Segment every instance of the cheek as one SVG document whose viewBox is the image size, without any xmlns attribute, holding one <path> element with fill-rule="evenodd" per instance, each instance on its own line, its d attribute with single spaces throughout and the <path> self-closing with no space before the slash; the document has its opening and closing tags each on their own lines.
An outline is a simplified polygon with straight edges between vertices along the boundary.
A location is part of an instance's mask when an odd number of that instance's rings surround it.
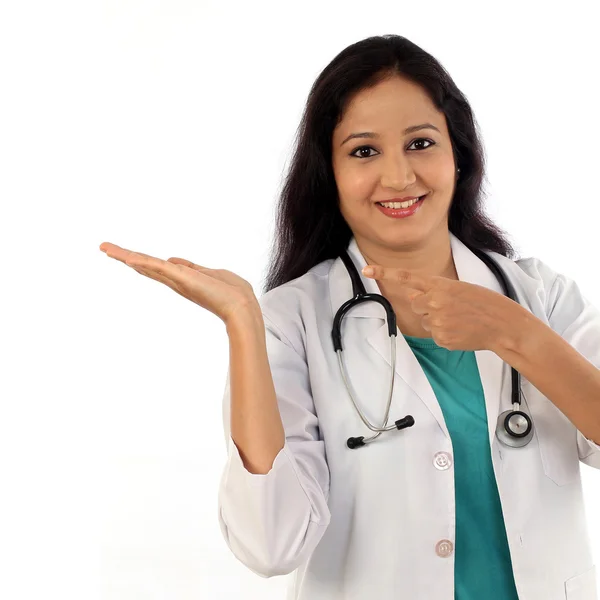
<svg viewBox="0 0 600 600">
<path fill-rule="evenodd" d="M 366 181 L 364 177 L 354 177 L 353 179 L 344 181 L 343 186 L 338 186 L 341 200 L 345 206 L 346 210 L 350 212 L 359 211 L 363 212 L 365 208 L 369 208 L 372 203 L 371 199 L 375 193 L 373 183 Z"/>
<path fill-rule="evenodd" d="M 367 202 L 358 198 L 357 197 L 340 199 L 338 204 L 340 212 L 343 218 L 352 229 L 357 230 L 362 230 L 368 223 L 372 221 L 367 212 L 369 209 Z"/>
<path fill-rule="evenodd" d="M 353 174 L 349 179 L 349 184 L 351 189 L 356 196 L 363 198 L 370 195 L 372 190 L 377 183 L 372 179 L 367 177 L 365 174 L 361 173 L 362 174 Z"/>
<path fill-rule="evenodd" d="M 354 168 L 350 165 L 342 166 L 338 166 L 334 170 L 337 186 L 341 194 L 347 197 L 360 197 L 361 193 L 373 186 L 373 178 L 369 176 L 367 170 Z"/>
<path fill-rule="evenodd" d="M 377 208 L 369 199 L 369 194 L 361 194 L 357 190 L 353 190 L 352 194 L 340 197 L 339 202 L 339 207 L 341 212 L 344 217 L 355 222 L 360 221 L 364 221 L 366 217 L 366 211 L 368 211 Z"/>
</svg>

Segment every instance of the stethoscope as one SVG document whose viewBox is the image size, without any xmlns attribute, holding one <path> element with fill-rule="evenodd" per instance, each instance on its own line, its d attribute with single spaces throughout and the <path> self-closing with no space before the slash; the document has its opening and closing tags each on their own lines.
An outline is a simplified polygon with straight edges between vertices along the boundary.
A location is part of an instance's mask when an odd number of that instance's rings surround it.
<svg viewBox="0 0 600 600">
<path fill-rule="evenodd" d="M 351 278 L 354 296 L 340 307 L 334 318 L 332 333 L 334 348 L 337 355 L 341 373 L 344 383 L 356 410 L 364 423 L 372 431 L 378 432 L 373 436 L 366 439 L 362 436 L 348 438 L 347 443 L 348 448 L 353 449 L 363 446 L 379 437 L 384 431 L 399 430 L 413 426 L 415 422 L 412 416 L 408 415 L 396 421 L 394 425 L 387 426 L 393 390 L 396 358 L 396 346 L 395 339 L 397 331 L 396 316 L 390 302 L 384 296 L 374 293 L 367 293 L 356 268 L 348 254 L 344 250 L 340 256 L 346 267 Z M 342 360 L 341 321 L 344 316 L 352 307 L 367 301 L 374 301 L 379 303 L 385 308 L 391 345 L 391 382 L 385 420 L 382 427 L 375 427 L 366 419 L 355 402 L 345 374 Z M 528 444 L 533 436 L 533 423 L 531 417 L 521 410 L 520 390 L 521 392 L 520 375 L 512 366 L 512 410 L 505 411 L 498 417 L 496 435 L 501 442 L 510 447 L 522 447 Z M 487 264 L 501 282 L 508 297 L 517 303 L 515 291 L 496 262 L 489 256 L 480 250 L 468 247 L 471 251 Z"/>
</svg>

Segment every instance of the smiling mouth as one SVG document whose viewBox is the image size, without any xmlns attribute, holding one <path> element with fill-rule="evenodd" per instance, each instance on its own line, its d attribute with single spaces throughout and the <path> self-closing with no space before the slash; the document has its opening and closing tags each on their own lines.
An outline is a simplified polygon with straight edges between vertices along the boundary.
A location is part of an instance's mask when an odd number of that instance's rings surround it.
<svg viewBox="0 0 600 600">
<path fill-rule="evenodd" d="M 390 207 L 384 207 L 382 202 L 376 202 L 376 204 L 384 208 L 388 208 L 390 210 L 405 210 L 424 200 L 428 195 L 429 194 L 424 194 L 426 195 L 421 196 L 415 201 L 410 205 L 404 208 L 400 207 L 396 209 L 394 209 Z M 397 202 L 397 204 L 401 204 L 401 202 Z"/>
</svg>

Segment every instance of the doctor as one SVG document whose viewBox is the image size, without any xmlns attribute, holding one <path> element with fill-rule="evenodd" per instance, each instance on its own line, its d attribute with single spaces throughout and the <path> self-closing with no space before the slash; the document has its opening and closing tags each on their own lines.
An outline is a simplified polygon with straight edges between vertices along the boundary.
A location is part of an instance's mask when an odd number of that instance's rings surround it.
<svg viewBox="0 0 600 600">
<path fill-rule="evenodd" d="M 227 545 L 240 562 L 262 577 L 290 574 L 288 600 L 597 600 L 596 571 L 591 554 L 579 469 L 580 461 L 600 469 L 600 312 L 583 297 L 576 283 L 536 258 L 514 260 L 488 247 L 480 236 L 479 244 L 501 269 L 517 297 L 510 300 L 493 270 L 460 237 L 475 239 L 471 226 L 483 222 L 452 207 L 461 202 L 482 214 L 476 203 L 466 204 L 480 173 L 475 135 L 463 104 L 455 110 L 456 124 L 432 102 L 424 87 L 397 72 L 352 94 L 331 136 L 331 166 L 340 203 L 320 211 L 340 210 L 325 238 L 339 250 L 298 272 L 256 300 L 248 283 L 229 271 L 209 269 L 182 259 L 162 260 L 104 243 L 101 250 L 215 313 L 227 324 L 231 351 L 223 405 L 228 458 L 219 490 L 219 522 Z M 335 352 L 332 341 L 333 316 L 356 294 L 341 252 L 346 251 L 368 294 L 380 294 L 392 305 L 399 335 L 390 338 L 385 308 L 378 302 L 363 302 L 348 311 L 341 322 L 342 353 Z M 525 445 L 505 445 L 496 434 L 499 415 L 513 409 L 511 368 L 519 373 L 520 408 L 533 425 Z M 309 239 L 300 219 L 311 213 L 299 205 L 281 213 L 294 241 Z M 381 429 L 410 415 L 402 429 L 391 428 L 363 447 L 349 448 L 348 438 L 374 436 L 369 424 Z M 406 209 L 384 209 L 379 202 L 425 195 L 424 199 Z M 322 82 L 308 111 L 328 106 L 327 82 Z M 359 76 L 350 59 L 329 77 Z M 313 248 L 294 245 L 298 261 Z M 463 155 L 463 174 L 455 164 L 458 147 Z M 308 136 L 321 132 L 316 116 Z M 448 128 L 465 127 L 460 140 Z M 310 174 L 298 169 L 297 185 Z M 317 240 L 322 229 L 310 233 Z"/>
</svg>

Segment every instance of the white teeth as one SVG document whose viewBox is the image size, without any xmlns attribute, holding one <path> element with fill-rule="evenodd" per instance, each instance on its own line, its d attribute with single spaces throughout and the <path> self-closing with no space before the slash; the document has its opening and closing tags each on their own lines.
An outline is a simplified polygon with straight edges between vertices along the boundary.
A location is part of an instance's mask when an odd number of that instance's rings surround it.
<svg viewBox="0 0 600 600">
<path fill-rule="evenodd" d="M 405 208 L 409 207 L 416 203 L 420 198 L 419 198 L 404 202 L 394 202 L 378 203 L 381 205 L 388 208 L 395 208 L 393 209 Z"/>
</svg>

